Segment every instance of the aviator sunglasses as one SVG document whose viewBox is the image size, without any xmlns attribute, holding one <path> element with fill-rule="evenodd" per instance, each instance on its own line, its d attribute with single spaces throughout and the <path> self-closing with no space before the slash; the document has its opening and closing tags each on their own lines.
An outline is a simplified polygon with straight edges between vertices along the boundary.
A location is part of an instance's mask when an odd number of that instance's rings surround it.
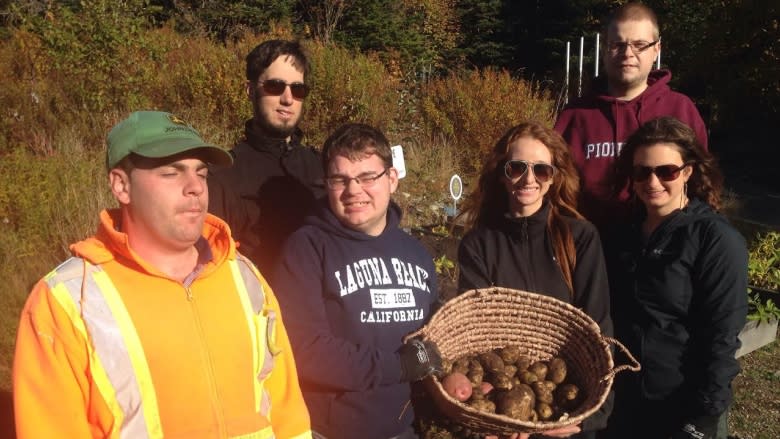
<svg viewBox="0 0 780 439">
<path fill-rule="evenodd" d="M 555 172 L 555 168 L 549 164 L 541 162 L 531 162 L 523 160 L 508 160 L 504 166 L 504 174 L 510 180 L 519 178 L 526 174 L 526 173 L 530 167 L 534 176 L 539 183 L 544 183 L 550 180 L 553 176 Z"/>
<path fill-rule="evenodd" d="M 301 100 L 307 96 L 310 90 L 308 85 L 298 82 L 288 83 L 280 79 L 269 79 L 258 82 L 265 94 L 273 96 L 279 96 L 283 94 L 287 86 L 289 85 L 293 98 Z"/>
<path fill-rule="evenodd" d="M 681 171 L 692 163 L 690 163 L 685 163 L 680 166 L 670 164 L 653 167 L 643 166 L 634 166 L 632 170 L 632 178 L 634 182 L 644 182 L 653 174 L 657 176 L 659 180 L 667 182 L 675 180 L 679 177 Z"/>
</svg>

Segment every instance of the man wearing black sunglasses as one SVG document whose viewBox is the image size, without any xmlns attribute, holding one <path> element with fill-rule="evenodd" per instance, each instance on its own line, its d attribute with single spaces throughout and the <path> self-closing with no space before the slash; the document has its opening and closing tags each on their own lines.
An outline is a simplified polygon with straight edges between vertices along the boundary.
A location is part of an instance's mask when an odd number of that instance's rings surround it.
<svg viewBox="0 0 780 439">
<path fill-rule="evenodd" d="M 240 245 L 240 251 L 251 259 L 265 276 L 269 276 L 285 239 L 302 224 L 304 217 L 312 210 L 316 200 L 325 194 L 320 155 L 315 149 L 301 144 L 302 133 L 298 127 L 303 114 L 303 104 L 310 90 L 306 81 L 310 72 L 309 62 L 299 42 L 280 40 L 271 40 L 261 43 L 246 56 L 246 92 L 253 109 L 253 117 L 245 124 L 245 139 L 233 148 L 234 164 L 231 168 L 214 169 L 208 181 L 211 198 L 209 208 L 212 213 L 226 220 Z"/>
<path fill-rule="evenodd" d="M 705 125 L 697 109 L 687 96 L 673 91 L 667 86 L 672 74 L 667 70 L 652 70 L 654 62 L 660 54 L 661 38 L 655 13 L 645 5 L 631 2 L 622 6 L 615 11 L 607 23 L 605 43 L 602 51 L 605 75 L 595 78 L 590 92 L 580 99 L 576 99 L 560 113 L 555 128 L 568 143 L 581 177 L 582 189 L 579 210 L 605 234 L 611 226 L 628 220 L 627 190 L 617 199 L 612 197 L 611 179 L 614 163 L 626 139 L 643 123 L 661 116 L 674 116 L 694 129 L 701 144 L 707 149 L 707 137 Z"/>
</svg>

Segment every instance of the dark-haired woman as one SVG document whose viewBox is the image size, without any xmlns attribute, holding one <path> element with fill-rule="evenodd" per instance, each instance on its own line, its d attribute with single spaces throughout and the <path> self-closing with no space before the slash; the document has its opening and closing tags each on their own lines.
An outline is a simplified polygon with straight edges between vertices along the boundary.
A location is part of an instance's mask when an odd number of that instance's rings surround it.
<svg viewBox="0 0 780 439">
<path fill-rule="evenodd" d="M 471 194 L 463 214 L 469 221 L 469 230 L 461 241 L 458 254 L 459 276 L 459 291 L 492 286 L 506 287 L 544 294 L 572 304 L 582 309 L 599 324 L 605 334 L 612 335 L 606 267 L 598 234 L 594 226 L 580 215 L 575 208 L 579 190 L 579 179 L 565 141 L 556 131 L 534 122 L 526 122 L 511 128 L 496 144 L 486 161 L 480 176 L 477 190 Z M 611 399 L 596 413 L 581 424 L 582 433 L 572 437 L 593 437 L 593 431 L 604 427 L 611 407 Z M 581 429 L 576 428 L 546 433 L 551 436 L 568 437 Z"/>
<path fill-rule="evenodd" d="M 617 187 L 630 187 L 636 211 L 635 222 L 611 241 L 606 251 L 609 259 L 613 317 L 617 336 L 639 359 L 643 367 L 639 374 L 622 374 L 615 379 L 616 407 L 610 425 L 611 437 L 710 439 L 715 437 L 718 419 L 732 400 L 731 382 L 740 369 L 734 355 L 739 346 L 738 334 L 745 323 L 747 308 L 747 252 L 744 239 L 718 211 L 723 180 L 712 156 L 702 148 L 691 128 L 674 118 L 664 117 L 647 122 L 628 139 L 617 162 Z"/>
</svg>

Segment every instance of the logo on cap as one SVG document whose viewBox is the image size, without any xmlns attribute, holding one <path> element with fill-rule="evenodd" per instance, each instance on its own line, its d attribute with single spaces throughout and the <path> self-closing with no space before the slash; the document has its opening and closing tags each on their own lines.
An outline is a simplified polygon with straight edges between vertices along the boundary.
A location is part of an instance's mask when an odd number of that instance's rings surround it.
<svg viewBox="0 0 780 439">
<path fill-rule="evenodd" d="M 183 125 L 188 125 L 185 121 L 176 116 L 172 114 L 168 114 L 168 119 L 173 123 Z"/>
</svg>

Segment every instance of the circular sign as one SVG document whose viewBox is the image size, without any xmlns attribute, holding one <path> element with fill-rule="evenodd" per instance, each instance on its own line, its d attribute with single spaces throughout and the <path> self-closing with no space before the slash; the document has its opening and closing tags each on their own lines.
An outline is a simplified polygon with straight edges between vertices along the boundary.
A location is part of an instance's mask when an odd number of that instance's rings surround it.
<svg viewBox="0 0 780 439">
<path fill-rule="evenodd" d="M 457 201 L 461 197 L 463 190 L 463 186 L 461 178 L 456 174 L 451 177 L 449 184 L 450 193 L 453 199 Z"/>
</svg>

